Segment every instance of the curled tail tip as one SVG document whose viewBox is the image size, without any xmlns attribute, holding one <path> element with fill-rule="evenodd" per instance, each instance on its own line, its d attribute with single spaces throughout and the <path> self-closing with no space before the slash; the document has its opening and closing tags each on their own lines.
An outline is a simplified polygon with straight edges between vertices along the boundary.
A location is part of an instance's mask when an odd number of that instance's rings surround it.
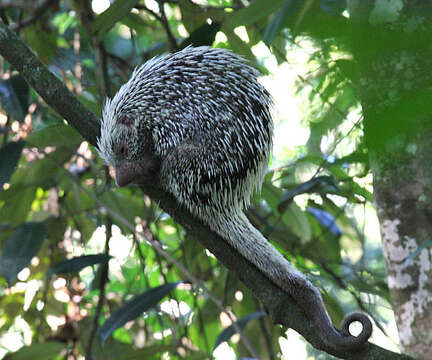
<svg viewBox="0 0 432 360">
<path fill-rule="evenodd" d="M 372 323 L 368 316 L 363 313 L 358 312 L 354 312 L 346 316 L 343 322 L 341 330 L 343 336 L 346 337 L 348 348 L 354 349 L 362 346 L 366 344 L 372 334 Z M 349 330 L 349 326 L 356 321 L 360 322 L 362 326 L 362 330 L 360 334 L 356 336 L 352 335 Z"/>
</svg>

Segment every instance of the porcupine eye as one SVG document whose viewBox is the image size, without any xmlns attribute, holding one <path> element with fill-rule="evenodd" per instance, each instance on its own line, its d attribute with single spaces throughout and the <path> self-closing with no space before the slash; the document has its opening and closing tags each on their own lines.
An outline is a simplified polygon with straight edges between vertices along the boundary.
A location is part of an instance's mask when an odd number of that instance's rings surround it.
<svg viewBox="0 0 432 360">
<path fill-rule="evenodd" d="M 121 144 L 117 150 L 117 155 L 118 155 L 122 158 L 123 158 L 127 157 L 128 153 L 128 149 L 126 145 L 125 144 Z"/>
</svg>

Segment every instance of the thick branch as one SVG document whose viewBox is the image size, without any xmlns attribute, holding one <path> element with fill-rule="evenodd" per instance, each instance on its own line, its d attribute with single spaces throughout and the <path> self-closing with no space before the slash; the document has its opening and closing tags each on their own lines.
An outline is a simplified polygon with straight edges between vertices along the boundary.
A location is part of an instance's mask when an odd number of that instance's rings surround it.
<svg viewBox="0 0 432 360">
<path fill-rule="evenodd" d="M 50 106 L 55 110 L 91 144 L 96 145 L 96 140 L 100 132 L 100 127 L 98 118 L 81 104 L 78 100 L 67 88 L 35 55 L 20 39 L 16 34 L 0 22 L 0 53 L 24 78 L 39 94 L 45 101 Z"/>
<path fill-rule="evenodd" d="M 362 351 L 348 352 L 329 348 L 321 341 L 315 329 L 302 310 L 289 295 L 284 292 L 263 275 L 256 267 L 245 259 L 230 246 L 227 242 L 196 219 L 176 202 L 174 198 L 159 188 L 147 186 L 143 190 L 180 224 L 207 248 L 229 269 L 235 273 L 264 305 L 274 322 L 294 329 L 304 336 L 315 348 L 323 350 L 331 354 L 342 358 L 357 359 L 410 359 L 409 357 L 391 352 L 369 343 L 365 347 Z M 66 119 L 68 123 L 80 132 L 84 138 L 94 145 L 99 134 L 99 127 L 96 116 L 87 110 L 83 106 L 54 75 L 50 73 L 47 69 L 21 41 L 17 36 L 7 29 L 4 25 L 0 24 L 0 54 L 5 57 L 38 92 L 44 100 Z"/>
</svg>

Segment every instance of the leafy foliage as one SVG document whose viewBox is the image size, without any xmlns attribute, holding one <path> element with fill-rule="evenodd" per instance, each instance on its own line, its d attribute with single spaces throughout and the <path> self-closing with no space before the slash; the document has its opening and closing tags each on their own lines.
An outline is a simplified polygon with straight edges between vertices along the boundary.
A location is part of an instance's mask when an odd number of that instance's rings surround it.
<svg viewBox="0 0 432 360">
<path fill-rule="evenodd" d="M 209 254 L 134 186 L 115 189 L 110 173 L 100 160 L 95 149 L 87 143 L 38 97 L 6 63 L 2 61 L 0 87 L 1 106 L 0 125 L 3 142 L 0 152 L 0 242 L 2 250 L 0 288 L 0 331 L 4 334 L 13 332 L 20 322 L 26 322 L 32 336 L 31 342 L 16 352 L 0 340 L 0 348 L 9 352 L 8 359 L 53 358 L 65 352 L 72 358 L 92 354 L 94 359 L 148 359 L 175 358 L 176 354 L 191 359 L 211 358 L 214 345 L 228 340 L 239 357 L 251 355 L 243 343 L 230 340 L 236 331 L 229 321 L 221 322 L 221 310 L 206 292 L 200 290 L 201 283 L 233 314 L 245 337 L 253 340 L 253 347 L 261 358 L 275 358 L 280 351 L 279 342 L 280 330 L 272 325 L 250 293 Z M 115 1 L 105 10 L 97 8 L 98 1 L 93 1 L 93 10 L 78 1 L 60 2 L 1 8 L 3 20 L 8 20 L 32 49 L 87 107 L 100 116 L 105 96 L 112 96 L 137 65 L 154 56 L 192 44 L 224 47 L 242 55 L 265 73 L 270 73 L 264 56 L 257 49 L 265 44 L 279 64 L 289 64 L 290 52 L 301 51 L 303 46 L 313 49 L 309 54 L 306 74 L 299 75 L 297 97 L 308 105 L 301 118 L 311 133 L 307 143 L 288 153 L 277 154 L 264 184 L 261 196 L 256 198 L 248 214 L 254 223 L 282 253 L 321 287 L 330 313 L 336 322 L 360 303 L 380 321 L 385 320 L 374 305 L 387 304 L 388 296 L 384 278 L 384 263 L 376 242 L 369 242 L 352 215 L 371 204 L 368 155 L 362 142 L 362 123 L 349 117 L 359 106 L 355 83 L 355 75 L 346 37 L 345 1 L 258 0 L 247 2 L 232 0 L 208 0 L 204 6 L 188 0 L 172 1 Z M 146 238 L 160 243 L 167 252 L 200 280 L 185 291 L 172 291 L 185 276 L 178 267 L 147 244 Z M 102 351 L 94 339 L 99 325 L 99 336 L 105 343 Z M 362 304 L 367 295 L 375 300 L 372 305 Z M 51 282 L 44 276 L 58 274 Z M 165 295 L 170 299 L 156 306 Z M 130 293 L 136 297 L 126 302 Z"/>
<path fill-rule="evenodd" d="M 99 329 L 98 333 L 101 343 L 103 344 L 108 336 L 112 334 L 115 330 L 122 326 L 129 321 L 134 320 L 144 312 L 152 308 L 154 308 L 159 301 L 176 287 L 180 283 L 169 283 L 153 288 L 142 294 L 136 296 L 127 302 L 119 309 L 114 313 L 110 317 Z"/>
<path fill-rule="evenodd" d="M 45 228 L 44 223 L 24 223 L 18 227 L 10 237 L 6 239 L 2 249 L 1 264 L 1 271 L 10 286 L 12 285 L 20 271 L 29 264 L 31 260 L 38 252 L 45 237 Z"/>
</svg>

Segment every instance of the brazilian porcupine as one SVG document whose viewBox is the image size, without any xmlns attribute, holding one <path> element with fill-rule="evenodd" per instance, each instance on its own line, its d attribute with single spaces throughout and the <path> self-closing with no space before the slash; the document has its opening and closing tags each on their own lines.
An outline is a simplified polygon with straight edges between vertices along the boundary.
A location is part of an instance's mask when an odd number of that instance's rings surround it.
<svg viewBox="0 0 432 360">
<path fill-rule="evenodd" d="M 206 47 L 187 47 L 182 51 L 150 60 L 134 71 L 129 81 L 123 85 L 113 99 L 106 102 L 98 146 L 101 157 L 115 168 L 117 185 L 122 186 L 132 183 L 142 184 L 157 181 L 162 189 L 170 193 L 193 214 L 223 238 L 270 279 L 295 299 L 315 325 L 323 341 L 332 348 L 353 349 L 363 345 L 371 335 L 372 328 L 370 320 L 363 314 L 355 313 L 345 319 L 341 335 L 333 326 L 325 308 L 319 291 L 270 244 L 250 223 L 243 211 L 248 205 L 253 191 L 260 188 L 268 163 L 272 140 L 273 123 L 270 112 L 271 96 L 257 80 L 257 71 L 245 63 L 243 59 L 228 51 Z M 362 333 L 357 337 L 351 336 L 347 327 L 354 321 L 360 321 L 363 326 Z"/>
</svg>

